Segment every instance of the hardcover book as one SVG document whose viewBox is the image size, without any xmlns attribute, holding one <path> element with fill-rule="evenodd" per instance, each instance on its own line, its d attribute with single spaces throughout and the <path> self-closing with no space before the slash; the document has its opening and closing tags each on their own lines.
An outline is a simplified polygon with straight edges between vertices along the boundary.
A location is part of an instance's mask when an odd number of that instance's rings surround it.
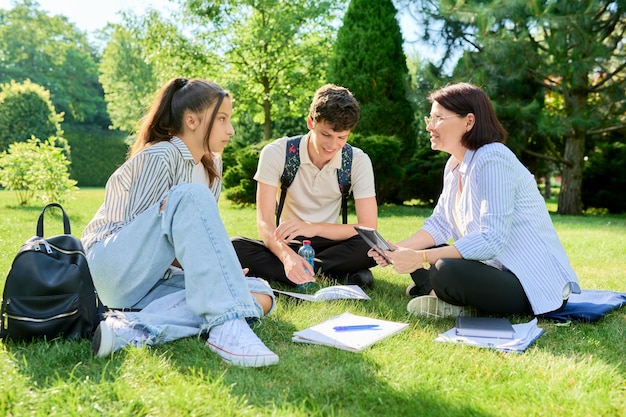
<svg viewBox="0 0 626 417">
<path fill-rule="evenodd" d="M 460 336 L 485 337 L 496 338 L 513 339 L 515 331 L 509 320 L 505 318 L 479 317 L 474 317 L 458 316 L 456 322 L 456 334 Z"/>
</svg>

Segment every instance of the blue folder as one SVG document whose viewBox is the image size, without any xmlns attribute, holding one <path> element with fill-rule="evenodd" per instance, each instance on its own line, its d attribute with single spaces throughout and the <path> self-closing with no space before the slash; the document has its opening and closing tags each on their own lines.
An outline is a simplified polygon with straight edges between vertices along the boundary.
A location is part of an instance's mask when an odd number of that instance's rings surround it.
<svg viewBox="0 0 626 417">
<path fill-rule="evenodd" d="M 570 320 L 575 321 L 594 322 L 603 317 L 606 313 L 619 308 L 626 304 L 626 293 L 601 290 L 581 290 L 581 294 L 571 294 L 568 302 L 562 311 L 550 313 L 540 316 L 543 318 L 548 318 L 563 322 Z"/>
</svg>

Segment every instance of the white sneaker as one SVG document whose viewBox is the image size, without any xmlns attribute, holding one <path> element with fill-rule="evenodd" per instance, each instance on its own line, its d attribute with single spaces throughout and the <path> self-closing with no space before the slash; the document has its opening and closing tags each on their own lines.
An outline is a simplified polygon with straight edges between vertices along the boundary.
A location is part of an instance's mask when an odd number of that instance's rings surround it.
<svg viewBox="0 0 626 417">
<path fill-rule="evenodd" d="M 206 343 L 209 348 L 217 354 L 225 361 L 238 366 L 247 367 L 259 367 L 272 365 L 278 363 L 279 357 L 267 348 L 251 329 L 245 319 L 240 319 L 230 320 L 211 329 Z"/>
<path fill-rule="evenodd" d="M 477 310 L 471 306 L 458 306 L 450 304 L 442 300 L 435 296 L 427 295 L 414 298 L 407 304 L 407 311 L 415 315 L 439 318 L 444 318 L 462 316 L 477 316 Z"/>
<path fill-rule="evenodd" d="M 100 322 L 92 338 L 91 347 L 95 356 L 100 357 L 105 357 L 121 349 L 126 346 L 130 345 L 139 347 L 144 345 L 149 338 L 146 332 L 141 330 L 132 328 L 128 321 L 122 318 L 109 315 L 106 319 Z"/>
</svg>

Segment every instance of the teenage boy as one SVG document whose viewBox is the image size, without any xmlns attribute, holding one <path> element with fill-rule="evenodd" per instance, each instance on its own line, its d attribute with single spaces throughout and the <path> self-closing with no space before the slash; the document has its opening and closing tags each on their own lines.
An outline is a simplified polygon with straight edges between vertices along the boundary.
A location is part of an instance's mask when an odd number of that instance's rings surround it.
<svg viewBox="0 0 626 417">
<path fill-rule="evenodd" d="M 360 149 L 347 145 L 349 135 L 356 125 L 360 115 L 360 105 L 348 89 L 328 83 L 315 93 L 307 120 L 308 131 L 297 144 L 290 142 L 289 153 L 299 153 L 300 164 L 290 168 L 298 170 L 284 198 L 284 205 L 276 220 L 281 191 L 281 181 L 288 152 L 288 137 L 278 139 L 263 148 L 254 178 L 257 182 L 257 227 L 261 241 L 235 236 L 232 241 L 242 266 L 249 269 L 249 275 L 272 281 L 296 285 L 313 281 L 317 271 L 343 284 L 355 284 L 370 288 L 374 281 L 369 268 L 376 264 L 367 254 L 369 247 L 356 232 L 353 224 L 340 223 L 338 219 L 342 204 L 338 175 L 350 178 L 358 225 L 377 228 L 377 212 L 373 169 L 369 157 Z M 305 239 L 310 240 L 316 253 L 314 268 L 296 253 Z M 351 167 L 346 167 L 346 159 L 351 160 Z M 351 156 L 344 148 L 351 149 Z"/>
</svg>

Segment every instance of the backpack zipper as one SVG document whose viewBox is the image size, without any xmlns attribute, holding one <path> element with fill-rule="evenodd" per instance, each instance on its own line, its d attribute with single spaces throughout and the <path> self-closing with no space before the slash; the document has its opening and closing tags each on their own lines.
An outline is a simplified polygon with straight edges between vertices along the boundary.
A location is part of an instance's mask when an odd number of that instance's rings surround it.
<svg viewBox="0 0 626 417">
<path fill-rule="evenodd" d="M 5 312 L 5 328 L 8 328 L 8 320 L 10 319 L 20 321 L 25 321 L 30 322 L 41 323 L 61 318 L 63 318 L 75 315 L 78 313 L 78 308 L 69 312 L 56 315 L 48 318 L 42 319 L 38 319 L 30 317 L 20 316 L 11 315 Z M 7 300 L 7 306 L 10 302 L 10 300 Z"/>
</svg>

